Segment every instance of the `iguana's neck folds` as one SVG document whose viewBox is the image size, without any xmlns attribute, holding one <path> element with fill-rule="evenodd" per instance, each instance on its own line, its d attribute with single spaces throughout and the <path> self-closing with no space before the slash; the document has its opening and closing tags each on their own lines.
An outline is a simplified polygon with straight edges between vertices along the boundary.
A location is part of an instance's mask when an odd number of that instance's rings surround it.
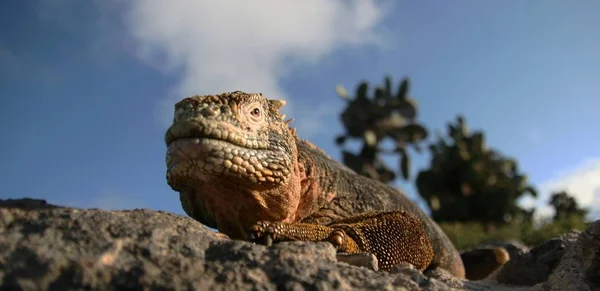
<svg viewBox="0 0 600 291">
<path fill-rule="evenodd" d="M 184 192 L 192 194 L 194 200 L 201 199 L 203 207 L 202 211 L 216 221 L 218 230 L 235 239 L 246 239 L 250 225 L 260 220 L 292 222 L 297 220 L 298 208 L 301 201 L 300 195 L 301 189 L 299 175 L 293 174 L 286 182 L 273 187 L 267 187 L 242 185 L 225 179 L 200 179 L 188 176 L 175 176 L 170 180 L 170 184 L 186 184 Z"/>
</svg>

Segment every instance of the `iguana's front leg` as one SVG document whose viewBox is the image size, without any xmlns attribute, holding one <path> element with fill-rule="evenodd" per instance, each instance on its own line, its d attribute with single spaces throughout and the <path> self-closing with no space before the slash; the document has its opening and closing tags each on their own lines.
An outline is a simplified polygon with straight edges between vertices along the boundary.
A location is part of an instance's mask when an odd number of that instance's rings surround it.
<svg viewBox="0 0 600 291">
<path fill-rule="evenodd" d="M 399 211 L 390 212 L 373 212 L 351 217 L 333 222 L 327 225 L 322 225 L 299 223 L 291 223 L 260 221 L 253 225 L 250 230 L 250 241 L 261 242 L 267 245 L 281 241 L 330 241 L 340 252 L 349 254 L 370 253 L 376 256 L 380 269 L 389 270 L 401 263 L 409 263 L 422 271 L 429 265 L 434 256 L 433 249 L 422 223 L 418 218 L 408 213 Z"/>
</svg>

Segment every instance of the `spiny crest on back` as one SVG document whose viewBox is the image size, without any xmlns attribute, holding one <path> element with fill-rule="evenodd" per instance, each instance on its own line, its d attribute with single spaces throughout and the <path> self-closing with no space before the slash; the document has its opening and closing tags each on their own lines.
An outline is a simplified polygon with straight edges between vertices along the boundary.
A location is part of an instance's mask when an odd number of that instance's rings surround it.
<svg viewBox="0 0 600 291">
<path fill-rule="evenodd" d="M 297 137 L 296 133 L 296 129 L 290 126 L 290 124 L 295 120 L 292 118 L 286 120 L 286 115 L 279 112 L 279 109 L 286 105 L 287 102 L 285 100 L 275 99 L 269 99 L 270 105 L 271 103 L 271 108 L 277 112 L 281 117 L 281 123 L 282 121 L 285 126 L 287 126 L 290 132 L 293 137 Z"/>
</svg>

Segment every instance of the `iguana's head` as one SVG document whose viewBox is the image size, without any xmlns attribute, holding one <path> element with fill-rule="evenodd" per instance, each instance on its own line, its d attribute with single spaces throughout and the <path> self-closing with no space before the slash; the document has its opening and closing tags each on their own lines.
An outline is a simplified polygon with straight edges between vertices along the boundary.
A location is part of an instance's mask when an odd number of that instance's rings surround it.
<svg viewBox="0 0 600 291">
<path fill-rule="evenodd" d="M 167 147 L 167 179 L 170 186 L 176 191 L 189 190 L 208 183 L 231 183 L 245 189 L 268 189 L 284 184 L 289 179 L 295 157 L 294 134 L 278 110 L 286 103 L 281 100 L 267 100 L 260 94 L 254 94 L 237 91 L 218 95 L 195 96 L 184 99 L 176 104 L 173 123 L 166 133 L 165 140 Z"/>
</svg>

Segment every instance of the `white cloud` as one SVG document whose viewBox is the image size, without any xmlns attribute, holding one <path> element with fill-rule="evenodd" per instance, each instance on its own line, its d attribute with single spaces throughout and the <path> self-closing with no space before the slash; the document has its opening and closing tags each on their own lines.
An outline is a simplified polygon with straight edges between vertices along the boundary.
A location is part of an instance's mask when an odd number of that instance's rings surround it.
<svg viewBox="0 0 600 291">
<path fill-rule="evenodd" d="M 571 169 L 564 171 L 556 176 L 540 184 L 539 189 L 539 197 L 534 201 L 530 199 L 522 199 L 521 206 L 528 207 L 534 205 L 538 207 L 536 217 L 546 217 L 554 215 L 554 210 L 547 205 L 550 198 L 551 193 L 564 190 L 574 197 L 579 205 L 589 209 L 588 218 L 594 220 L 600 219 L 600 158 L 590 159 L 582 163 Z"/>
<path fill-rule="evenodd" d="M 138 56 L 149 64 L 168 73 L 181 74 L 180 81 L 159 109 L 161 124 L 166 126 L 172 119 L 172 104 L 177 100 L 193 94 L 207 94 L 238 90 L 264 93 L 267 97 L 285 99 L 286 95 L 278 84 L 279 80 L 292 70 L 294 64 L 314 64 L 323 57 L 343 47 L 354 47 L 370 44 L 381 45 L 381 39 L 375 30 L 382 17 L 384 9 L 380 4 L 370 0 L 336 1 L 309 0 L 299 1 L 292 0 L 230 1 L 186 1 L 135 0 L 129 3 L 126 15 L 126 26 L 138 46 Z M 299 117 L 296 111 L 295 118 Z"/>
<path fill-rule="evenodd" d="M 594 196 L 591 203 L 590 204 L 591 206 L 589 210 L 588 218 L 591 220 L 600 220 L 600 187 L 599 187 L 594 191 Z"/>
</svg>

